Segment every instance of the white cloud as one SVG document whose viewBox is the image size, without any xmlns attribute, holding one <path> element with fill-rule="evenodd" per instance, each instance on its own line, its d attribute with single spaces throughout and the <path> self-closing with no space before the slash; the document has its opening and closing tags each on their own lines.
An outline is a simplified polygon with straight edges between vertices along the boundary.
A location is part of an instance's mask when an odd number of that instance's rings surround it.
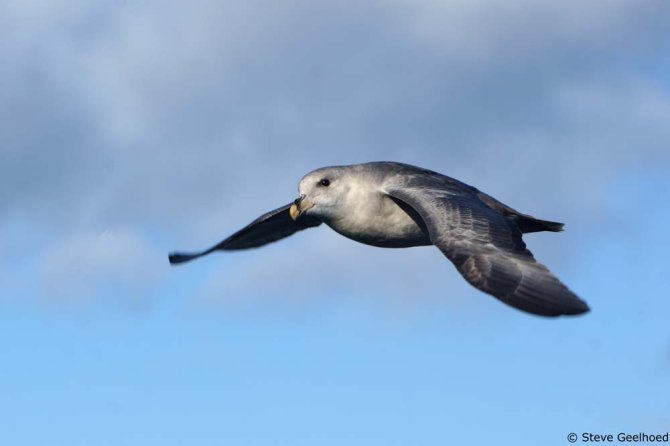
<svg viewBox="0 0 670 446">
<path fill-rule="evenodd" d="M 75 300 L 88 299 L 101 295 L 123 299 L 134 298 L 148 292 L 157 284 L 166 268 L 165 256 L 161 253 L 156 253 L 137 233 L 127 229 L 105 231 L 100 234 L 80 234 L 58 241 L 44 254 L 41 265 L 41 279 L 45 296 L 52 298 Z"/>
</svg>

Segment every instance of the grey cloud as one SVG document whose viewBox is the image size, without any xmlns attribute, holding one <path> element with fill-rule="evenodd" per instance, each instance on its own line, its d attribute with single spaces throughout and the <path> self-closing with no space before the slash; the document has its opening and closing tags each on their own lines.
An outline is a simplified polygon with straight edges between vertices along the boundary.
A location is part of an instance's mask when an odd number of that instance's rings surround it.
<svg viewBox="0 0 670 446">
<path fill-rule="evenodd" d="M 338 2 L 223 2 L 78 3 L 75 7 L 49 3 L 35 10 L 16 2 L 5 3 L 2 17 L 11 37 L 0 48 L 4 60 L 11 60 L 0 73 L 1 115 L 2 148 L 0 214 L 12 223 L 29 219 L 52 235 L 46 251 L 57 250 L 61 240 L 79 240 L 113 227 L 132 227 L 136 238 L 151 233 L 183 243 L 207 244 L 265 211 L 293 199 L 298 179 L 309 170 L 324 165 L 388 159 L 410 162 L 457 176 L 524 210 L 547 218 L 566 219 L 596 209 L 609 182 L 629 166 L 667 165 L 668 90 L 628 68 L 642 58 L 654 65 L 662 52 L 657 37 L 662 20 L 663 2 L 610 1 L 553 5 L 517 0 L 489 8 L 482 2 L 358 2 L 356 7 Z M 586 177 L 589 192 L 582 194 Z M 86 250 L 80 243 L 68 246 Z"/>
<path fill-rule="evenodd" d="M 40 7 L 23 2 L 9 1 L 0 6 L 4 33 L 0 49 L 4 63 L 0 75 L 0 214 L 2 220 L 13 218 L 31 219 L 46 229 L 58 224 L 70 223 L 73 210 L 105 166 L 104 145 L 98 134 L 98 124 L 91 115 L 85 91 L 76 78 L 80 72 L 73 54 L 77 52 L 69 35 L 75 18 L 72 10 L 45 3 Z"/>
</svg>

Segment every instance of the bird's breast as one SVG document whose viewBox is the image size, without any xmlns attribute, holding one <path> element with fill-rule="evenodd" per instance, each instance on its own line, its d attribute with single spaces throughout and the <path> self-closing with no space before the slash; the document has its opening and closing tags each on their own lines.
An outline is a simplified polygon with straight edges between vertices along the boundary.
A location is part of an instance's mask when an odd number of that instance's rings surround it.
<svg viewBox="0 0 670 446">
<path fill-rule="evenodd" d="M 346 237 L 365 244 L 381 247 L 390 247 L 395 248 L 431 245 L 427 230 L 418 214 L 408 207 L 402 207 L 386 195 L 380 195 L 373 197 L 367 197 L 347 203 L 336 217 L 324 222 L 337 232 Z"/>
</svg>

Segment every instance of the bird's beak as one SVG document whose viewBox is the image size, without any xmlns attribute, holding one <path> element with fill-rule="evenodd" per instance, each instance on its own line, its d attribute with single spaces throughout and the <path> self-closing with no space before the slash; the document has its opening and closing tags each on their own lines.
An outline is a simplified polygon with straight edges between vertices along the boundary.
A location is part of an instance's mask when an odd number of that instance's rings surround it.
<svg viewBox="0 0 670 446">
<path fill-rule="evenodd" d="M 305 195 L 302 195 L 294 201 L 290 208 L 289 213 L 292 219 L 295 220 L 301 216 L 304 212 L 315 205 L 308 199 L 307 199 Z"/>
</svg>

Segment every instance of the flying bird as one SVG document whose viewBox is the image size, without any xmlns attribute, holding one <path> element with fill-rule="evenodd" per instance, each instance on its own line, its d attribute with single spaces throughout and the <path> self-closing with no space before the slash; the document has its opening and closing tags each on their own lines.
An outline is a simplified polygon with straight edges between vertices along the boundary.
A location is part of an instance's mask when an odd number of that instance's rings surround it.
<svg viewBox="0 0 670 446">
<path fill-rule="evenodd" d="M 305 175 L 299 183 L 299 197 L 294 201 L 261 216 L 245 227 L 209 249 L 195 253 L 170 253 L 170 264 L 180 264 L 219 250 L 225 251 L 255 248 L 282 239 L 302 230 L 325 224 L 343 236 L 361 243 L 378 247 L 397 248 L 434 245 L 452 262 L 463 277 L 473 286 L 522 311 L 543 316 L 576 315 L 589 311 L 589 306 L 570 290 L 542 264 L 537 262 L 522 239 L 524 233 L 546 231 L 561 232 L 564 224 L 540 219 L 519 212 L 475 188 L 452 178 L 430 170 L 396 162 L 373 162 L 361 164 L 320 168 Z"/>
</svg>

